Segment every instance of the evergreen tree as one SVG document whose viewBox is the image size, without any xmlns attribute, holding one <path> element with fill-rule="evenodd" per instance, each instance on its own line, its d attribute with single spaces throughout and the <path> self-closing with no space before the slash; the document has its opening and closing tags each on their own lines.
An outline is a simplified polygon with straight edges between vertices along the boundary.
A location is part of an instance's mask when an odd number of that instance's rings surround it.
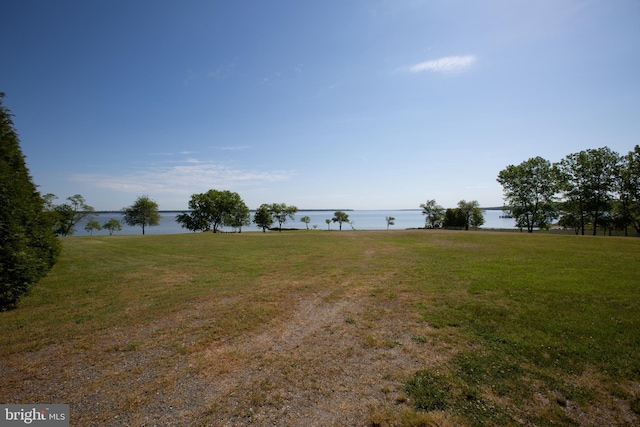
<svg viewBox="0 0 640 427">
<path fill-rule="evenodd" d="M 51 217 L 44 209 L 45 202 L 38 191 L 29 174 L 20 146 L 18 137 L 14 129 L 10 111 L 1 103 L 5 93 L 0 93 L 0 312 L 14 307 L 22 295 L 26 293 L 30 285 L 36 282 L 47 273 L 54 264 L 60 249 L 59 243 L 53 233 Z"/>
</svg>

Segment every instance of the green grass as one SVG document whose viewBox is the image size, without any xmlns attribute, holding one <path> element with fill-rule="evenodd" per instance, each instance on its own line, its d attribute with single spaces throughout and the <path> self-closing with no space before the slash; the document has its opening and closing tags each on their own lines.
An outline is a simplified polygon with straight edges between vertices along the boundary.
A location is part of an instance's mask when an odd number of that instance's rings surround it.
<svg viewBox="0 0 640 427">
<path fill-rule="evenodd" d="M 186 358 L 200 370 L 224 371 L 219 362 L 213 369 L 203 355 L 212 343 L 231 342 L 288 322 L 294 302 L 320 294 L 327 305 L 352 300 L 363 306 L 340 315 L 339 324 L 348 333 L 359 334 L 357 352 L 432 351 L 447 357 L 397 378 L 395 391 L 408 395 L 407 401 L 377 412 L 370 417 L 370 425 L 414 425 L 425 410 L 441 425 L 580 425 L 584 419 L 611 425 L 629 425 L 639 421 L 640 343 L 640 240 L 631 238 L 480 232 L 438 232 L 424 230 L 407 232 L 309 232 L 81 237 L 63 238 L 64 251 L 59 263 L 12 312 L 0 313 L 0 357 L 4 359 L 27 357 L 51 346 L 67 346 L 79 354 L 94 345 L 95 337 L 123 329 L 130 338 L 113 344 L 114 351 L 135 353 L 158 347 L 167 351 L 172 362 Z M 385 331 L 386 324 L 406 329 L 407 339 L 403 342 L 396 329 Z M 274 381 L 267 392 L 284 396 Z M 12 386 L 6 386 L 0 398 L 10 396 Z M 229 360 L 246 357 L 236 352 Z M 130 411 L 142 410 L 133 403 Z"/>
<path fill-rule="evenodd" d="M 414 248 L 415 256 L 427 260 L 414 268 L 425 275 L 425 282 L 413 284 L 418 288 L 435 290 L 438 294 L 417 304 L 426 321 L 441 328 L 454 328 L 474 345 L 474 350 L 461 352 L 454 357 L 450 365 L 449 380 L 459 388 L 451 397 L 470 425 L 485 425 L 490 418 L 499 425 L 511 419 L 510 412 L 520 412 L 537 392 L 553 392 L 561 403 L 569 399 L 585 406 L 611 395 L 622 384 L 640 382 L 640 364 L 637 351 L 640 343 L 640 277 L 638 268 L 639 242 L 635 239 L 615 239 L 539 236 L 465 235 L 461 234 Z M 568 380 L 588 376 L 595 372 L 608 378 L 596 387 L 587 379 L 581 384 L 569 384 Z M 550 412 L 543 416 L 545 423 L 572 424 L 562 412 Z M 509 397 L 510 405 L 496 405 L 490 399 Z M 435 271 L 437 286 L 429 280 L 431 271 Z M 632 401 L 637 397 L 630 391 L 626 396 Z"/>
</svg>

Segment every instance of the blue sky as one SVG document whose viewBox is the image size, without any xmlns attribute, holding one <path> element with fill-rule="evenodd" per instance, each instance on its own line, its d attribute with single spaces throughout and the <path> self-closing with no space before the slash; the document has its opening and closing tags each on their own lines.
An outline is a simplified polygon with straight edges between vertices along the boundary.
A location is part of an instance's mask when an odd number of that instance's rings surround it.
<svg viewBox="0 0 640 427">
<path fill-rule="evenodd" d="M 11 110 L 32 177 L 43 193 L 54 193 L 63 199 L 79 192 L 97 210 L 115 210 L 131 205 L 139 195 L 148 194 L 162 210 L 185 209 L 191 195 L 213 189 L 237 191 L 252 210 L 263 203 L 281 202 L 304 208 L 398 209 L 416 208 L 430 198 L 449 208 L 461 200 L 478 200 L 482 206 L 502 206 L 502 187 L 495 181 L 500 170 L 539 155 L 553 162 L 572 152 L 605 146 L 624 154 L 640 143 L 640 4 L 637 0 L 459 1 L 451 0 L 203 1 L 94 1 L 2 0 L 0 91 L 7 93 L 3 103 Z"/>
</svg>

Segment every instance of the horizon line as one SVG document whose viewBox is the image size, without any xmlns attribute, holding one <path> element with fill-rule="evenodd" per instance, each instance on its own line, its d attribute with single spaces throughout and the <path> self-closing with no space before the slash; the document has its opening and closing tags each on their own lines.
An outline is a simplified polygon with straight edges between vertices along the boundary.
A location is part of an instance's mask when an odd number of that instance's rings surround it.
<svg viewBox="0 0 640 427">
<path fill-rule="evenodd" d="M 315 209 L 298 209 L 297 212 L 331 212 L 342 211 L 346 212 L 359 211 L 421 211 L 421 208 L 407 208 L 385 209 L 355 209 L 351 208 L 347 209 L 337 209 L 317 208 Z M 191 209 L 166 209 L 157 211 L 160 213 L 187 212 L 191 212 Z M 118 210 L 101 210 L 89 211 L 92 213 L 122 213 L 122 209 Z M 480 207 L 481 210 L 503 210 L 503 207 Z M 249 209 L 250 212 L 254 212 L 258 209 Z"/>
</svg>

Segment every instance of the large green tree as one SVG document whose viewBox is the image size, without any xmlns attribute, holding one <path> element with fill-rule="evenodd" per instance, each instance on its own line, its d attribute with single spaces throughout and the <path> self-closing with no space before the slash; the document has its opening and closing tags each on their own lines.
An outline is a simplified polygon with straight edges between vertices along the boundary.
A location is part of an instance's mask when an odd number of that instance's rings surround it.
<svg viewBox="0 0 640 427">
<path fill-rule="evenodd" d="M 194 231 L 207 231 L 212 230 L 215 234 L 224 225 L 238 228 L 249 223 L 249 211 L 239 195 L 237 193 L 226 190 L 219 190 L 211 189 L 205 193 L 193 194 L 188 205 L 190 212 L 177 215 L 176 220 L 184 228 Z"/>
<path fill-rule="evenodd" d="M 426 228 L 439 228 L 442 224 L 444 216 L 445 209 L 441 206 L 437 204 L 435 199 L 426 201 L 428 202 L 420 205 L 420 208 L 422 208 L 422 214 L 425 215 L 425 224 Z"/>
<path fill-rule="evenodd" d="M 568 155 L 554 166 L 555 173 L 560 190 L 563 194 L 566 202 L 562 204 L 565 213 L 579 219 L 581 233 L 585 235 L 585 226 L 590 223 L 595 236 L 602 215 L 610 208 L 613 199 L 617 173 L 619 169 L 620 156 L 607 147 L 595 149 L 590 149 Z"/>
<path fill-rule="evenodd" d="M 233 199 L 230 211 L 226 213 L 223 219 L 224 224 L 238 230 L 241 234 L 242 226 L 248 226 L 250 223 L 250 211 L 244 202 L 237 193 L 233 193 Z"/>
<path fill-rule="evenodd" d="M 469 201 L 461 200 L 458 204 L 458 208 L 461 214 L 464 219 L 464 224 L 465 230 L 468 230 L 470 226 L 476 229 L 484 223 L 484 216 L 479 204 L 477 200 Z"/>
<path fill-rule="evenodd" d="M 279 231 L 282 231 L 282 225 L 285 224 L 288 219 L 294 220 L 296 212 L 299 211 L 297 207 L 292 205 L 288 206 L 284 203 L 272 203 L 270 207 L 271 214 L 274 220 L 278 222 L 279 226 Z"/>
<path fill-rule="evenodd" d="M 158 226 L 161 216 L 158 211 L 158 204 L 154 201 L 150 199 L 147 195 L 142 195 L 136 200 L 133 205 L 122 209 L 123 219 L 125 223 L 131 226 L 141 226 L 143 236 L 145 233 L 145 228 L 148 226 Z"/>
<path fill-rule="evenodd" d="M 45 210 L 45 202 L 36 188 L 29 173 L 12 120 L 12 114 L 3 104 L 4 93 L 0 93 L 0 312 L 15 307 L 21 296 L 27 292 L 30 285 L 36 282 L 47 273 L 54 264 L 60 249 L 59 243 L 52 230 L 53 223 L 51 215 Z"/>
<path fill-rule="evenodd" d="M 622 157 L 617 176 L 617 185 L 618 201 L 614 208 L 616 213 L 619 217 L 621 225 L 627 236 L 627 229 L 629 225 L 633 226 L 637 234 L 640 234 L 640 145 L 636 145 L 633 150 L 626 155 Z"/>
<path fill-rule="evenodd" d="M 546 229 L 554 218 L 558 218 L 555 200 L 557 189 L 556 182 L 553 177 L 551 163 L 541 157 L 534 157 L 518 165 L 510 165 L 499 173 L 497 180 L 503 187 L 504 197 L 506 203 L 519 228 L 526 228 L 528 232 L 533 232 L 534 228 Z"/>
<path fill-rule="evenodd" d="M 442 227 L 449 229 L 463 229 L 468 227 L 467 219 L 463 211 L 459 208 L 447 208 L 443 216 Z"/>
<path fill-rule="evenodd" d="M 270 205 L 268 204 L 262 204 L 255 212 L 253 221 L 257 227 L 262 228 L 263 232 L 270 228 L 273 224 L 273 218 L 271 214 Z"/>
</svg>

